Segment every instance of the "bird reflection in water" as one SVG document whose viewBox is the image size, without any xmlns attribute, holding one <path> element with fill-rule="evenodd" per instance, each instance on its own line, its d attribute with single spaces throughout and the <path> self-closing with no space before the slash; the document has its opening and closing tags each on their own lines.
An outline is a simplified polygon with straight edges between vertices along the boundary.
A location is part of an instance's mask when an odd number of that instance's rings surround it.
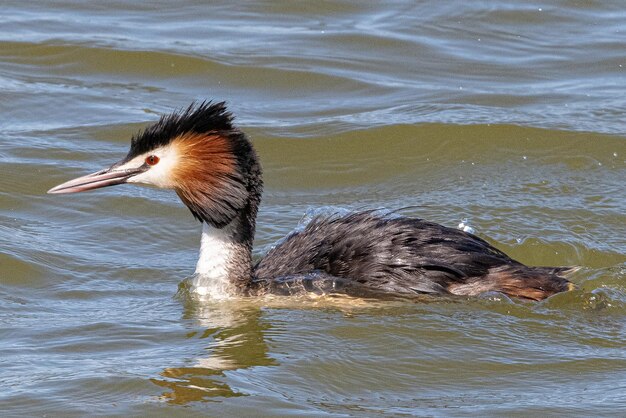
<svg viewBox="0 0 626 418">
<path fill-rule="evenodd" d="M 161 378 L 152 378 L 152 382 L 166 390 L 160 397 L 169 403 L 181 405 L 193 402 L 206 401 L 216 397 L 228 397 L 245 396 L 246 394 L 232 388 L 227 382 L 226 372 L 264 366 L 273 366 L 279 364 L 267 354 L 269 350 L 264 338 L 271 325 L 263 319 L 260 305 L 248 301 L 236 300 L 211 303 L 201 302 L 189 296 L 183 282 L 179 296 L 184 305 L 183 321 L 192 323 L 197 329 L 188 333 L 187 338 L 205 339 L 210 343 L 206 344 L 204 355 L 197 358 L 188 365 L 177 367 L 167 367 L 160 374 Z"/>
</svg>

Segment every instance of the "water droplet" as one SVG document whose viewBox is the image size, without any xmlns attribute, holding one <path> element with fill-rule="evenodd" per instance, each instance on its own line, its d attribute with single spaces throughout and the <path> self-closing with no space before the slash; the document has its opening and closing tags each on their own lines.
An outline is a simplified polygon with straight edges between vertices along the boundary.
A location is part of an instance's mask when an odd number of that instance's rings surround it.
<svg viewBox="0 0 626 418">
<path fill-rule="evenodd" d="M 475 233 L 475 229 L 468 224 L 469 223 L 466 217 L 458 224 L 458 229 L 462 230 L 462 231 L 474 234 Z"/>
</svg>

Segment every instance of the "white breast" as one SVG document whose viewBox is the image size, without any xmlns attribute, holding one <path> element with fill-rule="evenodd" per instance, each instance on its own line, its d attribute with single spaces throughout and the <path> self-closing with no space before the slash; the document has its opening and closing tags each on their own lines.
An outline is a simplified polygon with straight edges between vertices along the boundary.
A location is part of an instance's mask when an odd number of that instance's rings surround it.
<svg viewBox="0 0 626 418">
<path fill-rule="evenodd" d="M 228 299 L 233 293 L 232 286 L 229 281 L 229 267 L 235 247 L 228 228 L 218 229 L 206 224 L 203 224 L 200 253 L 194 277 L 192 283 L 193 289 L 198 295 L 207 296 L 213 299 Z"/>
</svg>

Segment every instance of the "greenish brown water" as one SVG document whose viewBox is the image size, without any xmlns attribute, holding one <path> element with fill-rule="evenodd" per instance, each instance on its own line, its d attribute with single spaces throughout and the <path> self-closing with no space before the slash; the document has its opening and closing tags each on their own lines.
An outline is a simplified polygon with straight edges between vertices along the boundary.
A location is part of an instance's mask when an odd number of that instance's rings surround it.
<svg viewBox="0 0 626 418">
<path fill-rule="evenodd" d="M 3 2 L 0 30 L 0 394 L 0 416 L 399 416 L 536 415 L 623 416 L 626 409 L 626 125 L 625 30 L 626 12 L 621 1 L 587 2 L 336 2 L 163 3 Z M 579 289 L 538 303 L 515 302 L 495 293 L 472 299 L 426 300 L 420 303 L 362 301 L 339 298 L 263 299 L 200 303 L 178 289 L 193 272 L 199 243 L 199 226 L 171 192 L 126 186 L 73 196 L 49 196 L 44 192 L 58 183 L 109 164 L 125 154 L 130 136 L 159 115 L 201 99 L 227 100 L 244 130 L 252 137 L 264 165 L 266 189 L 259 217 L 256 257 L 295 227 L 307 210 L 325 208 L 406 208 L 403 212 L 453 226 L 466 219 L 479 235 L 526 264 L 582 266 L 573 278 Z"/>
</svg>

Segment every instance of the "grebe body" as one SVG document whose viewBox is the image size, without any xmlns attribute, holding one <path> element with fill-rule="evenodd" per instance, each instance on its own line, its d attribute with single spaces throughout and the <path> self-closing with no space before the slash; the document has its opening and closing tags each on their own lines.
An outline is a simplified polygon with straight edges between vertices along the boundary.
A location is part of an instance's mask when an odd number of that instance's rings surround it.
<svg viewBox="0 0 626 418">
<path fill-rule="evenodd" d="M 261 166 L 252 144 L 244 133 L 233 125 L 233 119 L 223 103 L 204 102 L 164 117 L 132 138 L 130 150 L 125 158 L 106 169 L 69 181 L 50 189 L 49 193 L 73 193 L 125 183 L 145 184 L 174 190 L 196 219 L 203 223 L 200 255 L 196 270 L 196 291 L 216 297 L 228 297 L 233 295 L 254 296 L 268 293 L 291 294 L 303 291 L 344 293 L 359 296 L 470 295 L 493 291 L 524 299 L 539 300 L 574 287 L 564 276 L 573 269 L 562 267 L 530 267 L 516 261 L 473 234 L 416 218 L 384 215 L 376 211 L 364 211 L 343 215 L 316 217 L 301 230 L 288 236 L 254 266 L 251 256 L 258 208 L 263 187 Z"/>
</svg>

